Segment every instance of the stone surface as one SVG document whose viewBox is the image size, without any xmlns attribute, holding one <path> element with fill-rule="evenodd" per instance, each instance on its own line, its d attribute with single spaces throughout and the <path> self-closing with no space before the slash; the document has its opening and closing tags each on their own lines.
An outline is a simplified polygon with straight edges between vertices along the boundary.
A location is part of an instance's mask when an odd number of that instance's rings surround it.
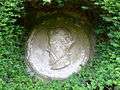
<svg viewBox="0 0 120 90">
<path fill-rule="evenodd" d="M 46 77 L 53 79 L 63 79 L 68 78 L 71 74 L 79 71 L 81 67 L 81 65 L 84 65 L 88 59 L 89 58 L 90 50 L 90 43 L 89 38 L 86 33 L 82 30 L 78 29 L 74 30 L 69 28 L 64 28 L 56 27 L 58 28 L 53 28 L 49 29 L 49 31 L 39 28 L 35 28 L 29 38 L 28 43 L 27 56 L 30 67 L 36 72 L 40 75 Z"/>
</svg>

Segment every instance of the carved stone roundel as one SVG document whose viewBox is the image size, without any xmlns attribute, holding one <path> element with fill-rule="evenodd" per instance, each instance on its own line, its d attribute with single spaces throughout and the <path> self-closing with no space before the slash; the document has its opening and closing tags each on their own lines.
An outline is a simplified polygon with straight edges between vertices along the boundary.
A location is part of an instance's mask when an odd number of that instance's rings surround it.
<svg viewBox="0 0 120 90">
<path fill-rule="evenodd" d="M 63 79 L 68 78 L 71 74 L 79 71 L 81 67 L 81 65 L 84 65 L 87 60 L 88 60 L 90 51 L 90 42 L 86 33 L 82 30 L 71 30 L 64 28 L 59 27 L 55 28 L 51 28 L 49 31 L 43 29 L 39 29 L 39 28 L 34 29 L 29 38 L 28 43 L 27 56 L 29 64 L 30 62 L 30 67 L 38 74 L 44 77 L 46 77 L 54 79 Z"/>
</svg>

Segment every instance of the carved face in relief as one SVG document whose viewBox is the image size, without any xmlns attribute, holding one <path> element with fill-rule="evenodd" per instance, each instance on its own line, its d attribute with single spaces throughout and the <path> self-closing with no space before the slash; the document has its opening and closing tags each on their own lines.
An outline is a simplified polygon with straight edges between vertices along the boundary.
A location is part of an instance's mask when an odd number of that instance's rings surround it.
<svg viewBox="0 0 120 90">
<path fill-rule="evenodd" d="M 55 70 L 56 69 L 60 69 L 65 67 L 69 65 L 70 63 L 70 62 L 69 58 L 70 54 L 69 50 L 72 44 L 73 43 L 72 38 L 70 35 L 70 32 L 66 30 L 61 29 L 63 28 L 58 28 L 58 29 L 54 31 L 54 30 L 50 32 L 50 36 L 49 43 L 50 44 L 49 47 L 50 53 L 49 51 L 50 57 L 50 66 L 51 64 L 52 68 L 50 68 Z"/>
</svg>

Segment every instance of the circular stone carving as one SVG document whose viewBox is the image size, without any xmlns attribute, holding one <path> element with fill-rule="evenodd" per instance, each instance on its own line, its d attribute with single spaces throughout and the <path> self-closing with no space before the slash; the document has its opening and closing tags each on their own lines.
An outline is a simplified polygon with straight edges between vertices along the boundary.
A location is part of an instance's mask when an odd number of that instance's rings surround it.
<svg viewBox="0 0 120 90">
<path fill-rule="evenodd" d="M 64 79 L 68 78 L 71 74 L 79 71 L 81 67 L 81 65 L 84 65 L 88 59 L 89 57 L 91 45 L 90 47 L 90 41 L 88 36 L 85 32 L 84 30 L 83 30 L 79 27 L 74 25 L 74 27 L 69 25 L 64 26 L 60 25 L 56 26 L 58 27 L 46 28 L 36 27 L 32 32 L 28 40 L 28 46 L 27 53 L 27 57 L 30 69 L 32 70 L 41 76 L 46 77 L 53 79 Z"/>
</svg>

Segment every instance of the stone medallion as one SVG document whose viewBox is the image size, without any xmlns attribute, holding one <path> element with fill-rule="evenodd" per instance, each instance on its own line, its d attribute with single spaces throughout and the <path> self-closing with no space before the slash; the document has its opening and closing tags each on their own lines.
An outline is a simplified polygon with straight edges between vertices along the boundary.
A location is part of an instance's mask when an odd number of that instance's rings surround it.
<svg viewBox="0 0 120 90">
<path fill-rule="evenodd" d="M 91 47 L 90 44 L 89 38 L 85 31 L 80 28 L 77 26 L 73 27 L 75 28 L 67 27 L 67 28 L 61 25 L 61 26 L 49 28 L 49 30 L 47 30 L 44 28 L 40 28 L 38 27 L 33 30 L 28 40 L 27 59 L 29 60 L 27 60 L 29 64 L 29 68 L 35 72 L 39 75 L 45 77 L 46 79 L 46 77 L 50 79 L 65 79 L 67 78 L 74 73 L 77 73 L 80 69 L 82 64 L 83 66 L 89 58 L 90 50 Z"/>
</svg>

